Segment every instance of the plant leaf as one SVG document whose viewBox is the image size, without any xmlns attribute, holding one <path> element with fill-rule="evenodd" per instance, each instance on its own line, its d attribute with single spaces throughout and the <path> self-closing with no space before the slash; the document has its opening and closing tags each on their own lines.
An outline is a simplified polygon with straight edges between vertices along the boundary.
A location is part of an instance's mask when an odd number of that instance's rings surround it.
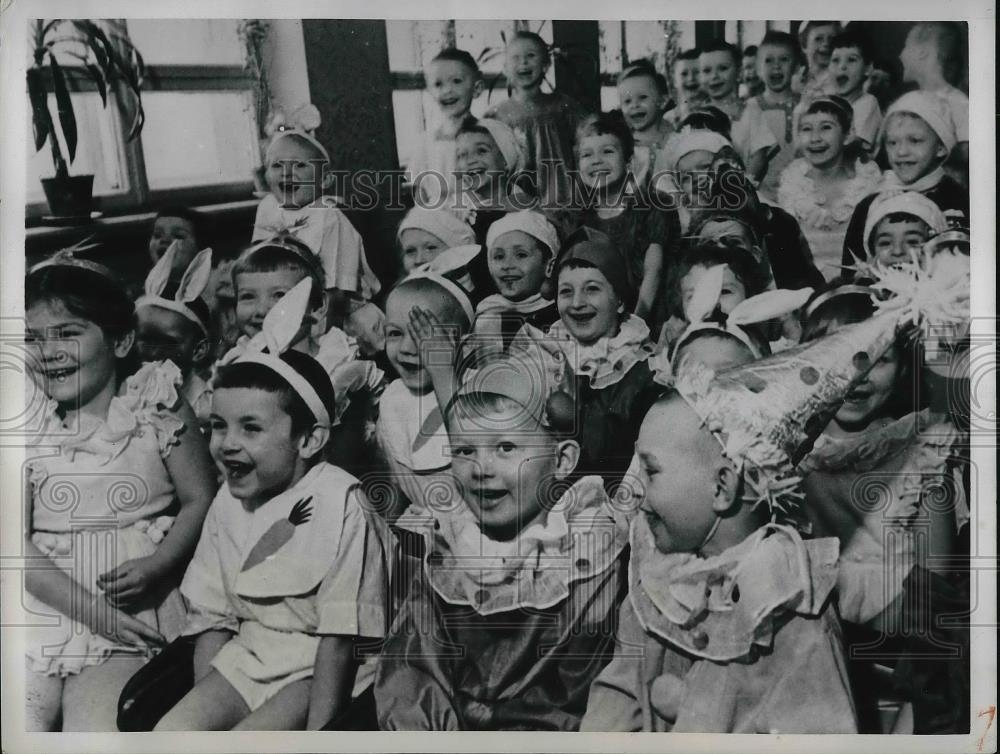
<svg viewBox="0 0 1000 754">
<path fill-rule="evenodd" d="M 107 88 L 104 79 L 104 74 L 98 66 L 93 64 L 86 64 L 86 68 L 90 73 L 91 77 L 95 84 L 102 100 L 103 106 L 107 107 Z"/>
<path fill-rule="evenodd" d="M 48 100 L 41 69 L 32 68 L 27 71 L 27 84 L 29 100 L 32 108 L 32 121 L 36 151 L 40 150 L 45 143 L 47 138 L 53 129 L 51 117 L 48 107 Z"/>
<path fill-rule="evenodd" d="M 50 52 L 49 57 L 60 125 L 65 139 L 70 163 L 75 159 L 75 155 L 78 137 L 76 120 L 70 95 L 62 69 L 57 62 L 54 54 Z"/>
</svg>

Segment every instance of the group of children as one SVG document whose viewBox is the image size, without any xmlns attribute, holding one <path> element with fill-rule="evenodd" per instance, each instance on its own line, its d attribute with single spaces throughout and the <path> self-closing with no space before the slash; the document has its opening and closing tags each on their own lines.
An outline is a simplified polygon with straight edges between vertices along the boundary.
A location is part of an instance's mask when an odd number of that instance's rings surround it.
<svg viewBox="0 0 1000 754">
<path fill-rule="evenodd" d="M 928 402 L 923 346 L 961 364 L 969 294 L 968 190 L 944 171 L 966 140 L 958 92 L 931 91 L 953 32 L 939 23 L 915 24 L 902 55 L 906 75 L 922 85 L 881 110 L 864 86 L 872 64 L 865 42 L 832 22 L 810 21 L 799 37 L 770 31 L 755 50 L 756 83 L 737 90 L 744 54 L 725 42 L 681 54 L 673 67 L 673 108 L 665 78 L 648 62 L 631 63 L 619 78 L 620 112 L 589 114 L 562 93 L 543 91 L 550 49 L 537 35 L 519 31 L 506 44 L 509 99 L 475 121 L 468 108 L 483 86 L 471 54 L 443 49 L 427 71 L 428 88 L 444 115 L 412 173 L 415 205 L 397 227 L 398 278 L 380 281 L 371 270 L 362 238 L 315 179 L 330 157 L 309 129 L 291 122 L 272 136 L 267 153 L 268 194 L 238 260 L 214 264 L 200 216 L 182 207 L 160 212 L 149 245 L 152 267 L 138 298 L 83 248 L 64 251 L 30 269 L 26 279 L 27 337 L 34 356 L 31 401 L 45 421 L 28 449 L 26 551 L 43 565 L 25 576 L 30 608 L 59 618 L 32 633 L 28 649 L 28 725 L 33 730 L 116 730 L 121 689 L 163 648 L 186 640 L 193 684 L 151 722 L 157 730 L 300 729 L 796 732 L 958 732 L 967 728 L 968 670 L 934 663 L 913 627 L 967 598 L 967 585 L 943 564 L 960 552 L 969 516 L 962 476 L 963 418 Z M 873 661 L 857 658 L 873 633 L 899 645 L 878 698 L 870 698 Z"/>
</svg>

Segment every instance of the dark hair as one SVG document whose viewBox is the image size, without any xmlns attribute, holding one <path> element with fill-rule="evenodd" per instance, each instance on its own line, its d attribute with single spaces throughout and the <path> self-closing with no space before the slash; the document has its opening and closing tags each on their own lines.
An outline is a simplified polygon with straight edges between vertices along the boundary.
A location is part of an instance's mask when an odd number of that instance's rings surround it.
<svg viewBox="0 0 1000 754">
<path fill-rule="evenodd" d="M 432 59 L 432 62 L 443 61 L 450 61 L 459 63 L 465 65 L 474 75 L 475 79 L 481 78 L 481 72 L 476 61 L 470 53 L 464 50 L 453 47 L 447 47 L 438 52 Z"/>
<path fill-rule="evenodd" d="M 740 49 L 735 45 L 723 40 L 715 40 L 699 48 L 699 54 L 703 54 L 717 52 L 725 52 L 729 53 L 733 61 L 734 65 L 738 66 L 741 59 Z"/>
<path fill-rule="evenodd" d="M 749 45 L 742 50 L 742 57 L 747 58 L 745 57 L 756 56 L 758 49 L 758 45 Z"/>
<path fill-rule="evenodd" d="M 934 38 L 938 62 L 941 68 L 943 78 L 949 83 L 953 85 L 961 79 L 962 70 L 966 63 L 967 54 L 966 49 L 966 33 L 961 22 L 935 21 L 916 22 L 913 28 L 917 33 L 917 37 L 922 40 Z"/>
<path fill-rule="evenodd" d="M 787 32 L 775 30 L 768 30 L 761 41 L 759 47 L 767 45 L 786 47 L 792 54 L 794 61 L 802 61 L 802 51 L 799 43 L 794 36 Z"/>
<path fill-rule="evenodd" d="M 119 340 L 134 332 L 137 324 L 134 304 L 123 285 L 101 273 L 81 267 L 61 266 L 51 266 L 29 273 L 25 279 L 25 311 L 38 304 L 58 302 L 71 314 L 93 323 L 110 339 Z M 134 346 L 126 356 L 118 360 L 117 377 L 119 382 L 135 371 L 140 364 Z"/>
<path fill-rule="evenodd" d="M 639 59 L 629 63 L 618 77 L 617 83 L 620 84 L 624 81 L 631 78 L 647 77 L 653 80 L 657 90 L 661 95 L 666 95 L 669 90 L 667 82 L 664 76 L 658 72 L 652 62 L 647 59 Z"/>
<path fill-rule="evenodd" d="M 686 127 L 696 130 L 708 130 L 713 131 L 731 140 L 731 120 L 726 113 L 719 108 L 711 105 L 704 105 L 689 113 L 678 125 L 678 131 Z"/>
<path fill-rule="evenodd" d="M 191 225 L 195 236 L 195 244 L 199 249 L 208 247 L 212 245 L 209 241 L 209 226 L 206 216 L 192 208 L 180 205 L 169 205 L 161 208 L 155 216 L 154 221 L 164 217 L 179 218 L 185 220 Z"/>
<path fill-rule="evenodd" d="M 868 64 L 872 62 L 871 48 L 866 37 L 852 29 L 849 29 L 838 34 L 833 38 L 831 45 L 831 52 L 837 49 L 848 48 L 856 48 L 859 52 L 864 62 Z"/>
<path fill-rule="evenodd" d="M 282 244 L 295 247 L 299 251 L 295 251 L 276 245 L 264 245 L 257 248 L 251 253 L 245 251 L 232 267 L 232 274 L 234 293 L 238 296 L 237 276 L 243 273 L 261 273 L 290 270 L 300 272 L 305 276 L 312 277 L 313 285 L 310 297 L 310 305 L 314 309 L 322 305 L 325 288 L 325 276 L 319 260 L 304 243 L 290 236 L 281 240 Z"/>
<path fill-rule="evenodd" d="M 292 436 L 296 437 L 308 431 L 318 420 L 302 398 L 280 374 L 267 365 L 251 362 L 243 363 L 237 362 L 220 367 L 213 383 L 214 390 L 226 388 L 247 388 L 258 389 L 278 395 L 282 410 L 290 416 Z M 329 416 L 334 418 L 336 405 L 334 389 L 327 371 L 311 356 L 295 351 L 288 351 L 279 357 L 313 386 Z M 320 460 L 318 453 L 316 459 Z"/>
<path fill-rule="evenodd" d="M 634 138 L 620 110 L 612 110 L 591 115 L 582 120 L 576 130 L 576 143 L 584 136 L 611 135 L 618 140 L 622 148 L 624 158 L 626 162 L 632 157 L 634 150 Z"/>
<path fill-rule="evenodd" d="M 486 135 L 493 139 L 493 135 L 486 127 L 479 124 L 478 119 L 472 115 L 467 115 L 462 121 L 456 134 L 456 136 L 464 134 L 479 134 Z"/>
<path fill-rule="evenodd" d="M 832 115 L 840 125 L 846 137 L 850 131 L 853 118 L 853 108 L 848 101 L 835 95 L 828 95 L 815 100 L 808 106 L 803 115 L 816 114 L 820 113 Z"/>
<path fill-rule="evenodd" d="M 676 56 L 675 61 L 686 61 L 697 60 L 701 51 L 697 46 L 686 50 L 682 51 Z"/>
<path fill-rule="evenodd" d="M 518 39 L 531 41 L 537 44 L 541 49 L 546 59 L 550 58 L 551 52 L 549 44 L 537 33 L 525 30 L 518 30 L 509 38 L 508 43 Z"/>
<path fill-rule="evenodd" d="M 762 279 L 759 265 L 752 253 L 740 248 L 716 244 L 707 244 L 703 243 L 686 249 L 673 266 L 668 285 L 668 298 L 667 305 L 670 314 L 684 318 L 681 282 L 690 270 L 696 266 L 711 267 L 718 265 L 727 265 L 739 282 L 744 286 L 748 297 L 761 293 L 768 283 Z"/>
</svg>

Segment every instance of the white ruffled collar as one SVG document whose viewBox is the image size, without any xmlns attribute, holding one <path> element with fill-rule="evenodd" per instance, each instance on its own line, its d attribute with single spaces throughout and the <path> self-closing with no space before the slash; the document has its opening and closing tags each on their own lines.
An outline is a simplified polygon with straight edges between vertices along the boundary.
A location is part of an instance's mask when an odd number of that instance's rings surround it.
<svg viewBox="0 0 1000 754">
<path fill-rule="evenodd" d="M 624 515 L 611 505 L 600 477 L 588 476 L 580 479 L 565 492 L 543 520 L 530 525 L 509 542 L 495 541 L 483 534 L 473 513 L 465 506 L 436 519 L 431 545 L 425 558 L 425 570 L 431 587 L 446 603 L 471 605 L 479 614 L 486 615 L 521 608 L 545 609 L 566 599 L 571 583 L 603 573 L 612 566 L 627 542 L 627 523 Z"/>
<path fill-rule="evenodd" d="M 862 162 L 859 158 L 854 165 L 854 175 L 846 184 L 835 202 L 829 202 L 823 192 L 819 191 L 814 180 L 809 174 L 811 166 L 807 160 L 800 158 L 791 162 L 782 173 L 779 188 L 781 203 L 793 212 L 796 218 L 814 228 L 825 230 L 830 230 L 849 221 L 858 202 L 877 189 L 882 178 L 881 171 L 874 162 Z"/>
<path fill-rule="evenodd" d="M 643 628 L 689 653 L 712 661 L 724 662 L 745 657 L 757 646 L 767 648 L 786 614 L 818 615 L 836 582 L 840 542 L 835 538 L 804 540 L 794 528 L 775 524 L 764 525 L 741 543 L 716 556 L 703 559 L 692 553 L 663 554 L 657 550 L 644 514 L 633 518 L 631 532 L 630 599 Z"/>
<path fill-rule="evenodd" d="M 603 337 L 591 345 L 582 345 L 571 335 L 562 321 L 558 320 L 550 327 L 548 334 L 553 337 L 574 373 L 589 377 L 591 386 L 600 389 L 617 383 L 622 380 L 635 364 L 650 358 L 656 348 L 649 338 L 649 329 L 644 320 L 634 315 L 628 315 L 622 323 L 616 335 Z"/>
</svg>

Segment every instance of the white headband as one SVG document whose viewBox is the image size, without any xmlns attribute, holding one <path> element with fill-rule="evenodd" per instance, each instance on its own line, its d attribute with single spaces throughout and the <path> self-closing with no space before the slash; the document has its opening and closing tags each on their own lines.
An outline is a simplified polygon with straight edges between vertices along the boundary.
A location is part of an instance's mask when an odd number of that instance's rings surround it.
<svg viewBox="0 0 1000 754">
<path fill-rule="evenodd" d="M 417 279 L 424 279 L 434 282 L 445 290 L 458 302 L 471 325 L 475 318 L 475 312 L 467 292 L 457 284 L 448 278 L 445 274 L 459 271 L 466 267 L 481 250 L 480 246 L 473 244 L 448 249 L 437 256 L 434 260 L 415 269 L 400 284 Z"/>
<path fill-rule="evenodd" d="M 211 260 L 212 250 L 207 248 L 199 252 L 189 264 L 172 299 L 161 295 L 168 285 L 173 262 L 181 243 L 175 239 L 148 274 L 144 286 L 144 295 L 138 298 L 135 305 L 137 309 L 144 306 L 156 306 L 179 314 L 197 325 L 203 334 L 208 336 L 207 326 L 189 305 L 200 297 L 207 286 L 211 273 Z"/>
<path fill-rule="evenodd" d="M 413 207 L 406 215 L 398 227 L 397 234 L 397 240 L 405 230 L 414 229 L 422 230 L 440 239 L 447 248 L 462 246 L 475 243 L 475 234 L 471 226 L 451 212 L 444 209 L 433 210 L 420 207 Z"/>
<path fill-rule="evenodd" d="M 265 155 L 269 155 L 272 149 L 281 139 L 292 136 L 296 136 L 305 141 L 319 151 L 325 160 L 329 162 L 329 155 L 326 149 L 315 137 L 313 133 L 321 124 L 321 116 L 318 109 L 310 103 L 302 106 L 286 115 L 280 110 L 273 113 L 266 126 L 266 131 L 271 138 Z"/>
<path fill-rule="evenodd" d="M 915 216 L 927 224 L 932 234 L 937 234 L 946 229 L 947 223 L 943 213 L 935 202 L 920 193 L 911 191 L 885 192 L 878 195 L 869 207 L 864 228 L 863 242 L 865 250 L 869 256 L 874 256 L 870 243 L 870 236 L 879 222 L 887 216 L 898 213 L 903 213 Z"/>
<path fill-rule="evenodd" d="M 309 380 L 280 357 L 293 343 L 308 310 L 312 284 L 311 277 L 305 277 L 284 295 L 272 308 L 265 317 L 260 331 L 242 349 L 234 348 L 219 361 L 221 365 L 244 363 L 254 363 L 266 366 L 281 376 L 302 399 L 316 418 L 319 425 L 326 427 L 331 427 L 331 418 L 324 403 L 316 389 Z"/>
<path fill-rule="evenodd" d="M 475 125 L 485 128 L 493 138 L 507 165 L 508 173 L 512 174 L 521 169 L 523 161 L 523 155 L 515 133 L 511 127 L 501 121 L 490 118 L 483 118 L 476 121 Z"/>
<path fill-rule="evenodd" d="M 881 135 L 884 136 L 887 124 L 891 115 L 898 113 L 908 113 L 913 114 L 924 120 L 927 124 L 938 136 L 948 153 L 957 145 L 957 137 L 956 130 L 950 115 L 947 102 L 939 96 L 925 91 L 916 90 L 906 93 L 890 104 L 882 122 Z"/>
<path fill-rule="evenodd" d="M 676 171 L 678 162 L 685 156 L 695 151 L 708 151 L 714 155 L 726 147 L 732 147 L 732 143 L 727 139 L 714 131 L 696 130 L 683 132 L 669 139 L 666 148 L 669 156 L 668 165 L 670 169 Z"/>
<path fill-rule="evenodd" d="M 499 237 L 504 234 L 513 231 L 521 231 L 536 239 L 548 249 L 550 256 L 554 257 L 558 254 L 559 246 L 559 238 L 556 229 L 543 215 L 536 211 L 525 210 L 516 212 L 508 213 L 490 225 L 486 241 L 487 248 L 492 248 Z"/>
</svg>

